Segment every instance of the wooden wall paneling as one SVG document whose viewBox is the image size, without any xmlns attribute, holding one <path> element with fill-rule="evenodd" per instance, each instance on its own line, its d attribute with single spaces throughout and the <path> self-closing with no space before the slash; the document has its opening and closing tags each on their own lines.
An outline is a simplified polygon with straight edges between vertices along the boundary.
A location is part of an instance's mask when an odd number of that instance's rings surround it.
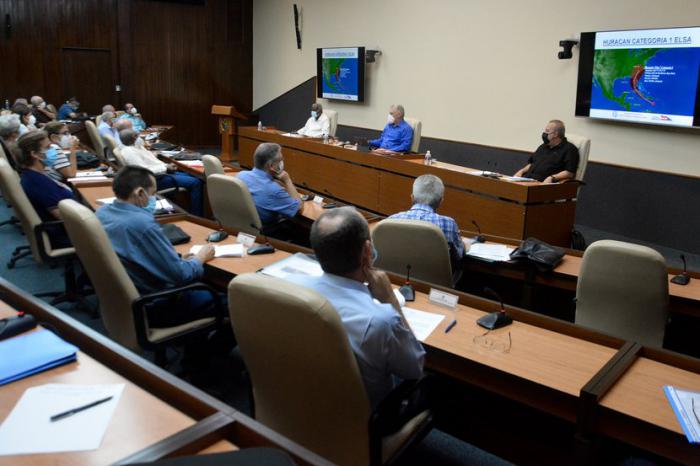
<svg viewBox="0 0 700 466">
<path fill-rule="evenodd" d="M 529 206 L 524 232 L 524 238 L 531 237 L 537 238 L 552 244 L 561 245 L 569 245 L 571 237 L 571 230 L 566 225 L 573 225 L 573 221 L 575 217 L 576 202 L 572 201 L 567 202 L 547 203 Z"/>
<path fill-rule="evenodd" d="M 80 109 L 90 114 L 99 114 L 103 106 L 108 103 L 115 104 L 113 81 L 114 77 L 112 70 L 113 59 L 111 49 L 90 49 L 62 48 L 61 53 L 61 61 L 63 68 L 63 89 L 65 97 L 77 96 L 81 103 Z"/>
</svg>

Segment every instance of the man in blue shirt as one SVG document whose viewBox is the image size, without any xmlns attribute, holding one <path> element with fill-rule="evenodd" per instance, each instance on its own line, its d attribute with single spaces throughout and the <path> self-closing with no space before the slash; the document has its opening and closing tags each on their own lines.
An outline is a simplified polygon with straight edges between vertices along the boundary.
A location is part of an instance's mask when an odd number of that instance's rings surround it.
<svg viewBox="0 0 700 466">
<path fill-rule="evenodd" d="M 145 130 L 147 126 L 143 119 L 136 108 L 132 103 L 126 103 L 124 107 L 124 113 L 118 118 L 120 119 L 129 120 L 132 124 L 133 130 L 139 133 Z"/>
<path fill-rule="evenodd" d="M 391 105 L 388 117 L 388 122 L 378 139 L 368 141 L 370 149 L 375 148 L 375 152 L 382 154 L 395 154 L 401 152 L 406 152 L 410 150 L 413 137 L 413 130 L 409 124 L 404 121 L 404 107 L 401 105 Z"/>
<path fill-rule="evenodd" d="M 22 167 L 20 182 L 24 191 L 43 223 L 61 219 L 58 204 L 61 200 L 68 199 L 77 200 L 72 190 L 67 186 L 49 177 L 45 171 L 45 166 L 50 166 L 51 162 L 47 159 L 47 155 L 51 149 L 47 133 L 41 130 L 35 130 L 24 134 L 18 141 L 17 163 Z M 67 247 L 71 245 L 62 224 L 50 227 L 46 230 L 51 242 L 52 247 L 57 248 Z"/>
<path fill-rule="evenodd" d="M 109 111 L 102 113 L 101 117 L 101 121 L 97 128 L 99 133 L 101 137 L 109 136 L 114 138 L 116 142 L 119 138 L 118 131 L 114 129 L 115 117 L 116 117 L 115 113 Z"/>
<path fill-rule="evenodd" d="M 172 245 L 153 216 L 156 200 L 156 181 L 152 173 L 147 169 L 135 166 L 126 166 L 120 170 L 114 178 L 113 189 L 116 199 L 114 203 L 103 206 L 96 213 L 113 245 L 114 250 L 121 260 L 139 292 L 145 294 L 186 285 L 199 279 L 203 274 L 203 264 L 214 258 L 214 247 L 210 244 L 203 246 L 198 253 L 180 258 Z M 213 300 L 209 292 L 196 290 L 181 294 L 176 303 L 163 303 L 169 307 L 152 313 L 149 323 L 153 325 L 169 325 L 212 314 L 211 304 Z"/>
<path fill-rule="evenodd" d="M 238 178 L 246 184 L 254 201 L 259 215 L 264 227 L 272 225 L 285 218 L 291 218 L 303 211 L 303 202 L 289 175 L 284 169 L 284 164 L 281 146 L 275 143 L 262 143 L 257 148 L 254 154 L 254 162 L 255 168 L 251 171 L 245 171 L 238 174 Z"/>
<path fill-rule="evenodd" d="M 60 107 L 58 112 L 57 119 L 60 120 L 66 120 L 73 119 L 79 116 L 78 111 L 80 104 L 76 97 L 71 97 Z"/>
<path fill-rule="evenodd" d="M 367 222 L 353 207 L 342 207 L 324 213 L 313 225 L 311 231 L 311 244 L 324 273 L 320 278 L 303 275 L 290 275 L 287 280 L 316 291 L 328 299 L 340 316 L 356 358 L 371 404 L 373 408 L 392 391 L 401 379 L 416 379 L 421 377 L 425 353 L 424 349 L 414 336 L 405 318 L 386 274 L 373 268 L 374 248 L 371 242 Z"/>
<path fill-rule="evenodd" d="M 451 261 L 454 269 L 464 255 L 464 244 L 456 221 L 450 217 L 437 214 L 436 211 L 442 202 L 444 195 L 444 185 L 441 179 L 433 175 L 426 174 L 418 177 L 414 182 L 412 193 L 412 206 L 410 210 L 392 215 L 388 218 L 397 219 L 405 219 L 426 221 L 434 224 L 442 230 L 449 245 Z"/>
</svg>

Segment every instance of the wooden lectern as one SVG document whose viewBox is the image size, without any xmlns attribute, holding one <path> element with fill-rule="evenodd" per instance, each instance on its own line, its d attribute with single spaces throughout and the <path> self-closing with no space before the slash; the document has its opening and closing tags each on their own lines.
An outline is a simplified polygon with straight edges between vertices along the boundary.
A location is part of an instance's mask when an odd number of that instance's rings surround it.
<svg viewBox="0 0 700 466">
<path fill-rule="evenodd" d="M 223 160 L 233 160 L 233 152 L 238 149 L 238 128 L 239 122 L 248 120 L 247 116 L 241 113 L 233 106 L 212 105 L 211 114 L 219 117 L 218 129 L 222 139 L 221 150 L 221 154 L 220 158 Z"/>
</svg>

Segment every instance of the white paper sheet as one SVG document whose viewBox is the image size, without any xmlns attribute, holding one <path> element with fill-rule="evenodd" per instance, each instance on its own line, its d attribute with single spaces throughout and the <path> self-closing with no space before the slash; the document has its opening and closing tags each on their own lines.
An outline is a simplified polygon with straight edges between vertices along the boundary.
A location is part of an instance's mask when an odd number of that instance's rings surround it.
<svg viewBox="0 0 700 466">
<path fill-rule="evenodd" d="M 671 404 L 681 426 L 689 442 L 695 444 L 700 443 L 700 422 L 697 421 L 700 416 L 700 393 L 681 389 L 670 386 L 664 386 L 664 390 Z"/>
<path fill-rule="evenodd" d="M 125 384 L 103 385 L 84 385 L 48 384 L 27 389 L 5 421 L 0 427 L 0 455 L 11 455 L 92 450 L 99 448 L 103 438 L 123 390 Z M 111 400 L 55 422 L 49 421 L 51 416 L 110 396 L 114 396 Z"/>
<path fill-rule="evenodd" d="M 298 274 L 314 276 L 320 276 L 324 273 L 319 263 L 300 252 L 266 267 L 262 270 L 262 273 L 279 278 L 284 278 L 291 274 Z"/>
<path fill-rule="evenodd" d="M 285 133 L 281 135 L 287 137 L 301 138 L 304 136 L 294 133 Z"/>
<path fill-rule="evenodd" d="M 105 198 L 97 199 L 97 201 L 96 202 L 101 205 L 113 204 L 112 203 L 116 201 L 116 197 L 108 197 L 110 198 Z"/>
<path fill-rule="evenodd" d="M 105 176 L 85 176 L 83 177 L 68 178 L 67 181 L 73 183 L 83 184 L 99 182 L 107 181 L 110 179 Z"/>
<path fill-rule="evenodd" d="M 204 167 L 203 166 L 203 162 L 199 160 L 182 160 L 178 162 L 189 167 L 196 168 Z"/>
<path fill-rule="evenodd" d="M 470 244 L 470 247 L 466 254 L 475 257 L 491 261 L 506 261 L 510 260 L 510 253 L 515 249 L 504 245 L 498 244 L 476 243 Z"/>
<path fill-rule="evenodd" d="M 243 257 L 244 253 L 243 244 L 235 243 L 237 244 L 215 245 L 215 257 Z M 200 251 L 203 246 L 199 245 L 193 245 L 190 250 L 190 253 L 196 254 Z"/>
<path fill-rule="evenodd" d="M 76 178 L 91 177 L 104 177 L 104 171 L 101 171 L 98 170 L 94 171 L 76 172 Z"/>
<path fill-rule="evenodd" d="M 440 323 L 444 319 L 443 315 L 414 309 L 407 307 L 403 307 L 402 310 L 405 317 L 414 334 L 419 341 L 425 341 Z"/>
<path fill-rule="evenodd" d="M 506 181 L 517 182 L 532 182 L 537 181 L 537 180 L 530 178 L 525 177 L 507 176 L 503 176 L 499 179 Z"/>
</svg>

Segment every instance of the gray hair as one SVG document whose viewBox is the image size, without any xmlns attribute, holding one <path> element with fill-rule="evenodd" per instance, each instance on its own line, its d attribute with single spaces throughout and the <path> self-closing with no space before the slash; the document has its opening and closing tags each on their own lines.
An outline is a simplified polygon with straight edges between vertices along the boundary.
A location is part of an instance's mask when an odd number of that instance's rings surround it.
<svg viewBox="0 0 700 466">
<path fill-rule="evenodd" d="M 435 175 L 426 174 L 418 177 L 414 182 L 412 191 L 413 201 L 415 203 L 427 204 L 434 209 L 438 208 L 444 196 L 444 185 L 441 179 Z"/>
<path fill-rule="evenodd" d="M 124 129 L 119 132 L 119 136 L 121 141 L 124 146 L 132 146 L 136 141 L 138 137 L 138 133 L 132 129 Z"/>
<path fill-rule="evenodd" d="M 115 108 L 114 106 L 110 104 L 107 104 L 102 107 L 102 111 L 103 113 L 110 112 L 115 112 Z"/>
<path fill-rule="evenodd" d="M 391 107 L 400 113 L 402 118 L 405 116 L 405 111 L 403 105 L 397 104 L 395 104 L 391 106 Z"/>
<path fill-rule="evenodd" d="M 254 155 L 254 162 L 255 168 L 262 169 L 266 168 L 268 164 L 274 161 L 281 152 L 281 145 L 274 143 L 261 143 L 256 149 Z"/>
<path fill-rule="evenodd" d="M 42 102 L 45 100 L 40 96 L 32 96 L 30 100 L 31 104 L 35 106 L 37 106 Z"/>
<path fill-rule="evenodd" d="M 19 115 L 15 114 L 10 114 L 1 116 L 0 117 L 0 138 L 4 139 L 15 133 L 19 132 L 20 122 Z"/>
<path fill-rule="evenodd" d="M 114 118 L 115 118 L 115 113 L 108 111 L 106 111 L 102 113 L 101 116 L 102 121 L 110 120 Z"/>
<path fill-rule="evenodd" d="M 565 136 L 565 126 L 563 122 L 563 121 L 555 119 L 549 121 L 549 123 L 551 123 L 555 124 L 555 130 L 557 134 L 560 138 L 564 138 Z"/>
<path fill-rule="evenodd" d="M 127 119 L 119 118 L 118 118 L 115 122 L 113 126 L 119 131 L 127 129 L 133 129 L 133 125 L 131 121 Z"/>
<path fill-rule="evenodd" d="M 323 108 L 321 103 L 316 102 L 312 104 L 311 109 L 321 113 L 323 112 Z"/>
</svg>

